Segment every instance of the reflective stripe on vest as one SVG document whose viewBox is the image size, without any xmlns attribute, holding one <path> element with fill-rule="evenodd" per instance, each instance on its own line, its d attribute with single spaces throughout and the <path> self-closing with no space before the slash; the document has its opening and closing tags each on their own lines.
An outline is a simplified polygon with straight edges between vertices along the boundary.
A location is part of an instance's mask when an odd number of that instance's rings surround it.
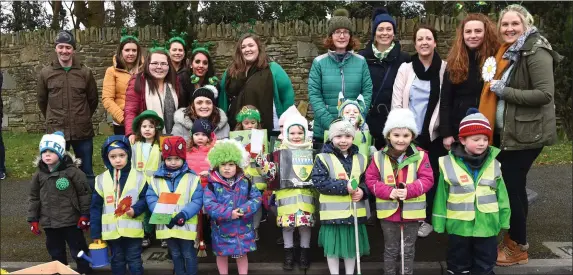
<svg viewBox="0 0 573 275">
<path fill-rule="evenodd" d="M 278 216 L 288 215 L 297 213 L 300 210 L 305 211 L 310 213 L 314 213 L 315 209 L 314 198 L 312 190 L 308 189 L 300 188 L 296 188 L 292 189 L 287 189 L 277 190 L 275 193 L 277 205 L 277 210 Z"/>
<path fill-rule="evenodd" d="M 131 158 L 132 165 L 136 170 L 145 173 L 147 182 L 150 182 L 154 172 L 158 170 L 161 158 L 161 154 L 159 146 L 155 142 L 152 146 L 147 161 L 143 160 L 143 142 L 136 142 L 132 147 L 132 160 Z"/>
<path fill-rule="evenodd" d="M 126 182 L 116 202 L 116 197 L 114 187 L 114 181 L 109 170 L 97 176 L 95 188 L 96 192 L 103 198 L 104 202 L 101 219 L 102 227 L 102 240 L 113 240 L 121 237 L 140 238 L 144 236 L 143 224 L 144 214 L 134 218 L 131 218 L 125 214 L 119 217 L 115 217 L 115 211 L 119 202 L 127 196 L 131 196 L 132 200 L 132 206 L 138 202 L 139 196 L 146 183 L 144 179 L 144 174 L 132 169 L 127 178 Z"/>
<path fill-rule="evenodd" d="M 424 219 L 426 216 L 426 195 L 422 194 L 421 196 L 415 198 L 411 198 L 403 201 L 402 218 L 407 219 Z M 381 181 L 388 186 L 396 187 L 397 178 L 395 178 L 390 159 L 387 155 L 377 151 L 373 157 L 376 165 L 379 168 Z M 408 184 L 414 184 L 417 179 L 417 173 L 423 159 L 425 152 L 419 150 L 412 146 L 415 154 L 405 159 L 402 165 L 405 163 L 408 170 L 407 176 L 404 183 Z M 398 210 L 399 204 L 398 200 L 388 200 L 376 198 L 377 219 L 383 219 L 389 217 L 395 213 Z M 399 170 L 404 168 L 399 164 Z"/>
<path fill-rule="evenodd" d="M 449 219 L 454 219 L 467 221 L 471 221 L 475 219 L 475 204 L 480 212 L 485 213 L 494 213 L 499 211 L 496 192 L 497 188 L 497 180 L 501 175 L 500 165 L 498 161 L 494 160 L 484 169 L 481 175 L 478 179 L 477 187 L 472 176 L 457 164 L 455 158 L 451 155 L 447 155 L 439 158 L 439 167 L 444 176 L 444 181 L 449 184 L 449 194 L 447 200 L 447 208 L 446 217 Z"/>
<path fill-rule="evenodd" d="M 354 215 L 354 211 L 353 211 L 351 195 L 330 195 L 320 194 L 319 200 L 320 204 L 320 220 L 326 220 L 343 219 L 348 218 Z M 354 178 L 358 180 L 365 169 L 365 157 L 361 154 L 354 154 L 352 160 L 352 168 L 350 176 L 348 176 L 341 162 L 332 154 L 321 153 L 316 156 L 327 166 L 329 173 L 329 177 L 333 179 L 339 179 L 343 178 L 348 179 Z M 357 217 L 366 217 L 366 207 L 365 200 L 362 200 L 356 203 L 357 213 Z"/>
<path fill-rule="evenodd" d="M 171 229 L 167 228 L 167 226 L 163 224 L 156 224 L 156 237 L 159 239 L 176 238 L 195 241 L 196 236 L 198 219 L 196 215 L 189 219 L 185 222 L 184 226 L 175 226 Z M 173 213 L 173 216 L 182 211 L 185 206 L 190 202 L 199 182 L 199 177 L 190 173 L 186 173 L 180 180 L 175 192 L 173 192 L 181 195 L 177 203 L 177 205 Z M 162 178 L 154 177 L 151 182 L 151 186 L 159 197 L 162 192 L 171 193 L 166 181 Z"/>
<path fill-rule="evenodd" d="M 245 168 L 245 169 L 244 173 L 246 177 L 248 177 L 258 190 L 263 191 L 267 189 L 267 184 L 265 180 L 256 169 L 256 165 L 254 160 L 251 160 L 250 163 L 249 167 Z"/>
</svg>

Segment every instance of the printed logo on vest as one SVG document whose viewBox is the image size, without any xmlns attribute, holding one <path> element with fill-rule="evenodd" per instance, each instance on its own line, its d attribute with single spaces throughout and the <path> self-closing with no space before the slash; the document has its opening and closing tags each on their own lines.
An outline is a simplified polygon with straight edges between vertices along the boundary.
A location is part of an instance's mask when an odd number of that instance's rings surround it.
<svg viewBox="0 0 573 275">
<path fill-rule="evenodd" d="M 113 203 L 114 201 L 114 197 L 111 195 L 110 195 L 106 197 L 106 202 L 109 203 Z"/>
<path fill-rule="evenodd" d="M 345 180 L 347 179 L 346 173 L 339 173 L 338 175 L 338 179 Z"/>
<path fill-rule="evenodd" d="M 392 175 L 388 175 L 387 178 L 387 183 L 395 183 L 394 176 Z"/>
<path fill-rule="evenodd" d="M 142 169 L 144 165 L 144 163 L 142 162 L 138 162 L 137 164 L 137 168 L 140 169 Z"/>
<path fill-rule="evenodd" d="M 466 183 L 469 181 L 468 176 L 466 175 L 462 175 L 460 176 L 461 182 Z"/>
</svg>

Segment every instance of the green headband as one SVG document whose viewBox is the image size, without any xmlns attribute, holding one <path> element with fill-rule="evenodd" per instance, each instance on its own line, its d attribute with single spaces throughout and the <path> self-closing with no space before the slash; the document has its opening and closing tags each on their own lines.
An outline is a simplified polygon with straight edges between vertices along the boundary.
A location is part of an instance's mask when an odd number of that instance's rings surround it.
<svg viewBox="0 0 573 275">
<path fill-rule="evenodd" d="M 170 33 L 171 38 L 168 41 L 166 45 L 168 49 L 173 42 L 178 42 L 182 44 L 185 48 L 186 47 L 185 36 L 186 38 L 187 34 L 186 32 L 182 32 L 178 34 L 177 34 L 176 30 L 172 30 Z"/>
<path fill-rule="evenodd" d="M 254 109 L 250 109 L 244 106 L 236 116 L 236 118 L 237 122 L 241 122 L 245 120 L 246 119 L 252 119 L 258 122 L 262 121 L 261 120 L 260 114 L 258 110 Z"/>
<path fill-rule="evenodd" d="M 169 55 L 169 53 L 167 49 L 163 46 L 161 46 L 157 40 L 152 40 L 152 47 L 149 51 L 150 53 L 154 53 L 158 52 L 165 53 L 168 57 Z"/>
<path fill-rule="evenodd" d="M 129 39 L 133 39 L 134 40 L 138 43 L 139 43 L 138 35 L 138 31 L 137 30 L 133 31 L 131 35 L 129 35 L 128 31 L 126 28 L 122 28 L 121 33 L 120 43 L 122 43 L 127 40 Z"/>
<path fill-rule="evenodd" d="M 199 40 L 194 40 L 192 44 L 192 54 L 196 54 L 194 53 L 198 52 L 207 53 L 205 54 L 209 55 L 209 48 L 215 44 L 211 42 L 207 42 L 203 44 L 201 44 L 197 41 Z"/>
</svg>

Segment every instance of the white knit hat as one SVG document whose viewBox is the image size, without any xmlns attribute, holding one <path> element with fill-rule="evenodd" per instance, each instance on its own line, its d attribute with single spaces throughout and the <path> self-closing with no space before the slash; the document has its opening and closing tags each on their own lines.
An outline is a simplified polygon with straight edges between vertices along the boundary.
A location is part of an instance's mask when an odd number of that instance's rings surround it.
<svg viewBox="0 0 573 275">
<path fill-rule="evenodd" d="M 336 136 L 345 135 L 347 134 L 352 136 L 353 137 L 355 136 L 356 132 L 355 128 L 348 120 L 344 119 L 338 119 L 331 123 L 328 134 L 328 139 L 331 140 Z"/>
<path fill-rule="evenodd" d="M 307 137 L 308 133 L 308 122 L 303 116 L 299 114 L 300 115 L 291 115 L 287 117 L 284 123 L 283 128 L 282 134 L 284 139 L 288 139 L 288 132 L 290 127 L 293 126 L 297 125 L 302 126 L 304 130 L 305 138 Z"/>
<path fill-rule="evenodd" d="M 45 151 L 48 150 L 52 151 L 58 155 L 59 159 L 63 159 L 65 153 L 66 143 L 64 135 L 62 131 L 58 131 L 51 134 L 44 134 L 39 144 L 40 155 Z"/>
<path fill-rule="evenodd" d="M 419 130 L 417 127 L 414 115 L 410 109 L 406 108 L 399 108 L 397 109 L 392 109 L 389 114 L 385 125 L 383 129 L 383 136 L 387 138 L 389 133 L 392 129 L 399 128 L 407 128 L 412 131 L 414 138 L 419 135 Z"/>
</svg>

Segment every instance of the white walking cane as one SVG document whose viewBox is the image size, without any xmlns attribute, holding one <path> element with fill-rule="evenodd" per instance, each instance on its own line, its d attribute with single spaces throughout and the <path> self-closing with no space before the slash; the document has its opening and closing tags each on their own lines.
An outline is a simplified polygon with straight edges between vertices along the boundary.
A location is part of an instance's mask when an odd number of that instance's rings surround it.
<svg viewBox="0 0 573 275">
<path fill-rule="evenodd" d="M 405 274 L 405 269 L 404 250 L 404 224 L 402 220 L 401 220 L 400 224 L 401 242 L 401 273 L 402 275 Z M 403 213 L 403 201 L 399 199 L 400 208 Z M 403 189 L 404 187 L 404 185 L 400 183 L 398 185 L 398 189 Z"/>
<path fill-rule="evenodd" d="M 354 219 L 355 239 L 356 258 L 357 262 L 357 275 L 361 275 L 360 257 L 359 244 L 358 222 L 357 213 L 357 207 L 356 202 L 353 202 Z M 358 185 L 355 179 L 352 179 L 352 183 L 351 183 L 354 190 L 358 189 Z"/>
</svg>

